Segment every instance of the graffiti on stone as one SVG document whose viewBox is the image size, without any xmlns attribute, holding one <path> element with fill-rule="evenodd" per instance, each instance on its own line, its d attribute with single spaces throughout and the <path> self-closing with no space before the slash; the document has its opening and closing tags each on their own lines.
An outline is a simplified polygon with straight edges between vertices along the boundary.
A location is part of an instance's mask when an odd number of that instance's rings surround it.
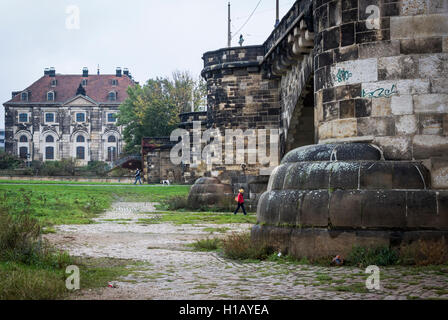
<svg viewBox="0 0 448 320">
<path fill-rule="evenodd" d="M 365 98 L 377 98 L 386 97 L 386 98 L 398 93 L 397 88 L 395 84 L 393 84 L 390 89 L 384 88 L 381 87 L 371 91 L 367 91 L 364 89 L 362 89 L 362 97 Z"/>
<path fill-rule="evenodd" d="M 351 72 L 344 69 L 338 69 L 338 71 L 336 75 L 334 80 L 338 82 L 343 82 L 349 80 L 349 78 L 353 76 L 353 74 Z"/>
</svg>

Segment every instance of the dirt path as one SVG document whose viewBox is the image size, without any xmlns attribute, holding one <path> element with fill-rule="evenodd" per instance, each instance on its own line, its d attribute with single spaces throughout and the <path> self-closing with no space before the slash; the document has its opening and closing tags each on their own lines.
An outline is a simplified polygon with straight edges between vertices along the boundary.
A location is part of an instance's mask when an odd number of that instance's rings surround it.
<svg viewBox="0 0 448 320">
<path fill-rule="evenodd" d="M 225 259 L 217 253 L 193 251 L 189 244 L 196 240 L 210 236 L 210 232 L 204 229 L 213 227 L 228 228 L 227 233 L 248 231 L 252 225 L 242 224 L 213 225 L 209 224 L 193 225 L 176 225 L 168 223 L 143 224 L 138 219 L 159 219 L 152 203 L 115 203 L 112 209 L 97 219 L 95 224 L 81 225 L 59 226 L 56 234 L 50 234 L 46 236 L 50 241 L 67 250 L 73 255 L 87 257 L 103 257 L 129 259 L 141 261 L 138 271 L 133 271 L 127 276 L 113 283 L 117 287 L 91 291 L 81 291 L 75 298 L 80 299 L 273 299 L 381 299 L 448 298 L 448 270 L 427 270 L 418 272 L 402 267 L 385 268 L 381 270 L 381 291 L 369 291 L 365 289 L 365 280 L 367 276 L 362 269 L 348 267 L 338 268 L 329 268 L 305 265 L 282 264 L 274 262 L 241 263 Z M 216 233 L 212 236 L 221 236 L 225 233 Z"/>
</svg>

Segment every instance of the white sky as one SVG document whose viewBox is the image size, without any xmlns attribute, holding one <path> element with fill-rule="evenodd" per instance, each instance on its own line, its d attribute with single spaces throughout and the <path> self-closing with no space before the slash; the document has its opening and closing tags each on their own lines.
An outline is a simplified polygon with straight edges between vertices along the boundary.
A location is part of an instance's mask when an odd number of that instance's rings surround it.
<svg viewBox="0 0 448 320">
<path fill-rule="evenodd" d="M 227 0 L 40 0 L 36 1 L 24 0 L 0 0 L 0 37 L 1 45 L 0 73 L 0 105 L 11 99 L 11 92 L 23 90 L 43 75 L 44 68 L 54 66 L 57 73 L 73 74 L 80 73 L 84 66 L 88 67 L 90 73 L 96 73 L 98 63 L 102 73 L 114 73 L 117 66 L 128 68 L 136 80 L 143 83 L 150 78 L 158 76 L 169 76 L 175 69 L 192 71 L 193 75 L 198 76 L 203 66 L 202 55 L 206 51 L 219 49 L 227 45 Z M 275 0 L 262 0 L 255 13 L 241 32 L 246 40 L 244 45 L 262 44 L 271 32 L 275 21 Z M 232 0 L 232 32 L 237 31 L 247 19 L 260 0 Z M 77 5 L 80 13 L 80 29 L 72 30 L 66 28 L 66 21 L 69 16 L 66 12 L 69 5 Z M 280 0 L 280 19 L 289 9 L 295 0 Z M 0 106 L 0 128 L 4 128 L 4 109 Z M 234 34 L 232 45 L 238 45 L 239 34 Z"/>
</svg>

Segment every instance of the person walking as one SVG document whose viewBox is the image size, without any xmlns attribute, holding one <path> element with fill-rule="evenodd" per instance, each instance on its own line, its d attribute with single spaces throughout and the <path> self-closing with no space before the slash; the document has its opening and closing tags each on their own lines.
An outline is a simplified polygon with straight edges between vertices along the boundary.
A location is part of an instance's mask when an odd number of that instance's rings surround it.
<svg viewBox="0 0 448 320">
<path fill-rule="evenodd" d="M 140 184 L 141 186 L 142 184 L 141 177 L 141 173 L 140 169 L 137 169 L 137 170 L 135 174 L 135 180 L 134 185 L 138 184 L 137 183 L 137 180 Z"/>
<path fill-rule="evenodd" d="M 238 195 L 235 199 L 238 203 L 238 205 L 234 213 L 235 216 L 241 207 L 244 214 L 245 215 L 247 215 L 244 205 L 244 198 L 243 193 L 244 195 L 244 190 L 242 187 L 239 191 Z"/>
</svg>

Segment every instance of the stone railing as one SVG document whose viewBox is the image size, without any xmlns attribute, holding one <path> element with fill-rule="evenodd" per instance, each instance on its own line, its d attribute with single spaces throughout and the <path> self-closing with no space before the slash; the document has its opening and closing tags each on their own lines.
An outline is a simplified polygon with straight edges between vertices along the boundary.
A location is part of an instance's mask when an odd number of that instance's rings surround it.
<svg viewBox="0 0 448 320">
<path fill-rule="evenodd" d="M 204 64 L 205 69 L 210 68 L 218 65 L 222 67 L 223 64 L 228 64 L 245 62 L 250 61 L 257 61 L 258 57 L 263 57 L 265 52 L 264 45 L 257 45 L 255 46 L 249 46 L 237 47 L 223 48 L 218 50 L 206 52 L 203 56 Z"/>
<path fill-rule="evenodd" d="M 307 28 L 312 32 L 312 0 L 297 0 L 291 8 L 285 15 L 273 31 L 264 44 L 265 52 L 265 56 L 269 55 L 275 48 L 288 34 L 295 25 L 300 22 L 303 18 L 307 24 Z"/>
</svg>

